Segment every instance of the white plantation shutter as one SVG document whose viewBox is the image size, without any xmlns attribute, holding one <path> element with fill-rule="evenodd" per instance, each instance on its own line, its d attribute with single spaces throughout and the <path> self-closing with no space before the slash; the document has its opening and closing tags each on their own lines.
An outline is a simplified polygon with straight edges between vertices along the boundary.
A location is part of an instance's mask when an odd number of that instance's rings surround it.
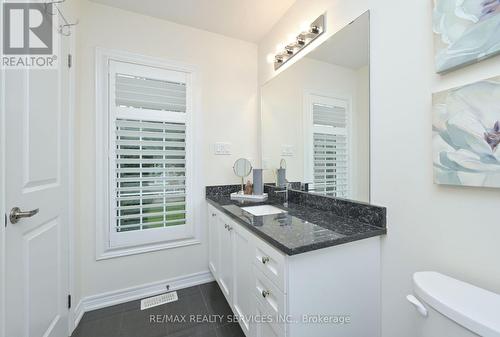
<svg viewBox="0 0 500 337">
<path fill-rule="evenodd" d="M 126 246 L 176 240 L 189 237 L 191 232 L 190 218 L 189 133 L 189 92 L 186 73 L 121 62 L 111 61 L 109 77 L 109 106 L 111 131 L 109 139 L 110 151 L 110 246 Z"/>
<path fill-rule="evenodd" d="M 313 103 L 313 125 L 318 126 L 336 127 L 338 128 L 345 129 L 347 125 L 346 109 L 343 107 L 332 106 L 323 104 Z"/>
<path fill-rule="evenodd" d="M 117 204 L 116 231 L 140 230 L 185 224 L 185 125 L 161 122 L 152 122 L 117 119 L 116 124 L 116 190 Z"/>
<path fill-rule="evenodd" d="M 334 104 L 336 100 L 332 100 L 331 104 L 328 104 L 323 97 L 322 103 L 312 103 L 313 139 L 313 187 L 316 192 L 336 197 L 347 198 L 349 195 L 349 178 L 348 174 L 349 170 L 348 163 L 349 148 L 348 139 L 348 126 L 347 105 L 343 104 Z"/>
<path fill-rule="evenodd" d="M 116 106 L 126 106 L 145 109 L 171 111 L 186 112 L 186 87 L 184 83 L 178 83 L 158 80 L 123 74 L 116 74 Z"/>
</svg>

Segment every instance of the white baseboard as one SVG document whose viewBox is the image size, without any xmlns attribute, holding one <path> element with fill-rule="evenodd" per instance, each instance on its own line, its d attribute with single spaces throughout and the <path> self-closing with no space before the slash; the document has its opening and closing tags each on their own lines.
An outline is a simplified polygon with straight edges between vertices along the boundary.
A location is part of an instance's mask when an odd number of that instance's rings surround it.
<svg viewBox="0 0 500 337">
<path fill-rule="evenodd" d="M 74 325 L 72 331 L 76 328 L 84 314 L 86 312 L 98 309 L 139 299 L 189 287 L 210 282 L 214 280 L 211 271 L 206 271 L 165 280 L 150 283 L 137 286 L 85 297 L 80 300 L 74 311 Z M 169 288 L 167 291 L 167 284 Z"/>
<path fill-rule="evenodd" d="M 73 317 L 72 321 L 70 318 L 70 323 L 72 323 L 71 327 L 70 328 L 70 334 L 72 334 L 74 330 L 75 330 L 83 316 L 85 312 L 84 306 L 83 299 L 79 301 L 79 302 L 75 308 L 73 313 Z"/>
</svg>

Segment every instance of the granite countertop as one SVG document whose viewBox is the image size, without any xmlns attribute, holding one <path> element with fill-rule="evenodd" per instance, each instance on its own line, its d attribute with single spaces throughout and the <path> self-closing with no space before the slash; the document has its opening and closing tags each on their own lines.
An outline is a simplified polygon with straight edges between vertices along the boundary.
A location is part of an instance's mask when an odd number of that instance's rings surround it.
<svg viewBox="0 0 500 337">
<path fill-rule="evenodd" d="M 289 202 L 286 208 L 282 203 L 270 201 L 262 203 L 253 203 L 236 201 L 230 199 L 229 195 L 206 195 L 207 201 L 216 208 L 254 233 L 268 243 L 287 255 L 294 255 L 319 249 L 386 234 L 386 228 L 339 216 L 327 211 L 316 209 L 302 205 Z M 263 204 L 272 205 L 286 211 L 286 213 L 262 216 L 254 216 L 241 208 Z"/>
</svg>

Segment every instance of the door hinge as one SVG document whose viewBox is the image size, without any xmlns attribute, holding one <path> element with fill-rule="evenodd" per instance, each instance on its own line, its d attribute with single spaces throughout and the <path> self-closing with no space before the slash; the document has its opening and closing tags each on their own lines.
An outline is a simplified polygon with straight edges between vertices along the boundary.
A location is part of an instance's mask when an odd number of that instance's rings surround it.
<svg viewBox="0 0 500 337">
<path fill-rule="evenodd" d="M 67 59 L 68 68 L 71 68 L 72 66 L 72 55 L 70 54 L 68 54 L 68 61 Z"/>
<path fill-rule="evenodd" d="M 68 309 L 70 309 L 72 305 L 72 300 L 71 295 L 68 295 L 68 303 L 67 303 L 68 305 Z"/>
</svg>

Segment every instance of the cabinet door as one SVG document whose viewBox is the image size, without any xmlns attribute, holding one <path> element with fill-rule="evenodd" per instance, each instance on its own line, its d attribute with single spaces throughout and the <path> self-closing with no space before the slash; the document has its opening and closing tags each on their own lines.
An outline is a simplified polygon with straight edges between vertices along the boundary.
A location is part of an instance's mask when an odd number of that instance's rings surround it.
<svg viewBox="0 0 500 337">
<path fill-rule="evenodd" d="M 220 254 L 219 275 L 219 279 L 218 277 L 220 287 L 226 298 L 229 303 L 232 303 L 233 281 L 233 263 L 232 240 L 232 232 L 231 227 L 228 220 L 225 216 L 217 216 L 218 226 L 220 236 L 219 237 Z"/>
<path fill-rule="evenodd" d="M 255 300 L 252 292 L 253 282 L 252 267 L 253 251 L 254 251 L 250 234 L 245 230 L 236 224 L 232 230 L 233 248 L 234 277 L 233 306 L 236 315 L 249 318 L 254 311 L 253 307 Z M 251 336 L 251 325 L 248 320 L 242 319 L 240 321 L 240 325 L 246 336 Z"/>
<path fill-rule="evenodd" d="M 218 212 L 214 207 L 210 206 L 208 208 L 208 224 L 209 246 L 209 267 L 215 279 L 217 279 L 219 275 L 220 252 L 219 235 Z"/>
</svg>

